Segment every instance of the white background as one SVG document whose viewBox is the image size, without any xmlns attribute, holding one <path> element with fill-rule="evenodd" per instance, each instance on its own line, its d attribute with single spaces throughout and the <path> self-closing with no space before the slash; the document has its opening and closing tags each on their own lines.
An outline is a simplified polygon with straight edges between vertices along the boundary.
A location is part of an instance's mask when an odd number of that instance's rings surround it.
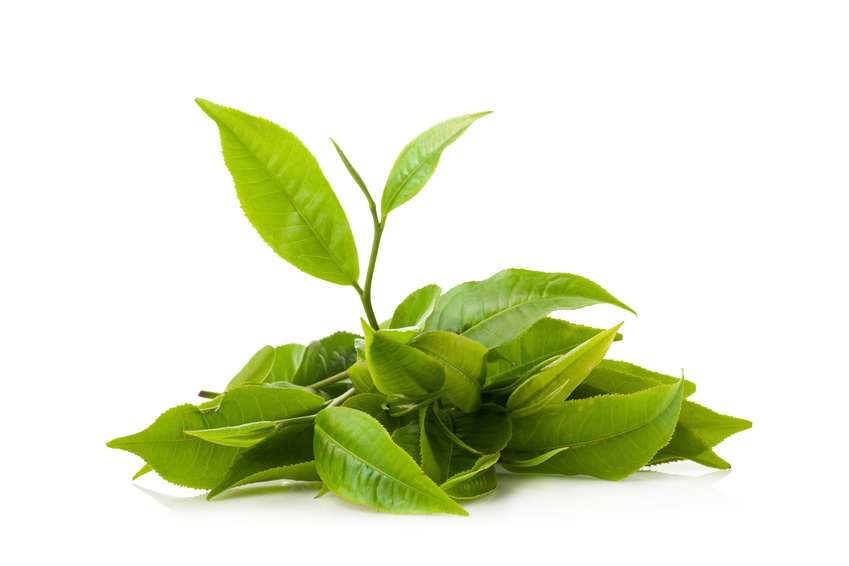
<svg viewBox="0 0 849 566">
<path fill-rule="evenodd" d="M 267 3 L 205 1 L 200 3 L 4 2 L 0 17 L 2 88 L 0 239 L 3 518 L 2 555 L 19 563 L 66 559 L 96 563 L 168 564 L 183 559 L 297 564 L 343 558 L 369 564 L 548 559 L 560 563 L 748 563 L 777 558 L 823 564 L 839 560 L 846 509 L 846 192 L 849 187 L 849 13 L 845 2 L 755 2 Z M 353 290 L 312 279 L 273 254 L 243 217 L 222 160 L 216 127 L 192 102 L 198 96 L 271 119 L 297 134 L 314 153 L 346 210 L 366 264 L 372 228 L 365 202 L 327 140 L 333 135 L 377 195 L 400 148 L 422 129 L 453 115 L 493 109 L 448 150 L 426 189 L 390 216 L 375 276 L 375 307 L 382 320 L 408 292 L 432 282 L 449 287 L 511 267 L 577 273 L 596 281 L 640 314 L 600 306 L 557 316 L 606 327 L 624 320 L 624 338 L 610 354 L 674 376 L 683 367 L 700 388 L 693 400 L 754 422 L 754 428 L 725 441 L 716 451 L 734 465 L 730 473 L 676 464 L 614 483 L 578 478 L 502 478 L 497 494 L 468 505 L 471 517 L 396 517 L 368 512 L 330 495 L 314 501 L 312 491 L 249 490 L 208 503 L 196 492 L 174 488 L 151 474 L 131 483 L 139 459 L 104 447 L 107 440 L 145 428 L 162 410 L 193 399 L 198 388 L 219 389 L 261 345 L 308 341 L 341 329 L 357 331 L 361 308 Z"/>
</svg>

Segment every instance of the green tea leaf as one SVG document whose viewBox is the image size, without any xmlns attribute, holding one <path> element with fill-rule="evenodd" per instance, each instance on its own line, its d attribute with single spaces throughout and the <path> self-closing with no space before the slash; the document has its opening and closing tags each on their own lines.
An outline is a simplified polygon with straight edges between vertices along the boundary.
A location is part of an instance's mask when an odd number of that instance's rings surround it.
<svg viewBox="0 0 849 566">
<path fill-rule="evenodd" d="M 676 428 L 670 443 L 658 452 L 649 464 L 653 464 L 684 459 L 689 459 L 703 465 L 720 469 L 728 469 L 731 465 L 711 450 L 726 436 L 715 436 L 710 433 L 715 430 L 722 430 L 731 434 L 751 427 L 751 422 L 719 414 L 686 399 L 682 403 L 681 411 Z M 606 393 L 627 394 L 640 391 L 666 383 L 671 378 L 624 362 L 613 362 L 604 359 L 573 393 L 572 398 L 587 398 Z M 686 397 L 686 391 L 695 391 L 695 384 L 685 381 L 683 386 Z M 635 369 L 641 375 L 634 375 L 615 368 Z M 715 442 L 706 442 L 698 435 L 704 435 Z M 706 424 L 706 428 L 699 428 L 698 424 Z"/>
<path fill-rule="evenodd" d="M 352 383 L 357 393 L 375 393 L 377 390 L 372 379 L 366 362 L 357 360 L 347 371 L 348 376 Z"/>
<path fill-rule="evenodd" d="M 420 466 L 422 461 L 421 452 L 421 431 L 418 420 L 408 423 L 392 432 L 391 437 L 394 443 L 399 446 L 413 458 L 416 463 Z"/>
<path fill-rule="evenodd" d="M 587 475 L 610 480 L 622 479 L 650 462 L 655 453 L 670 441 L 680 412 L 684 381 L 674 385 L 663 385 L 628 395 L 607 395 L 546 406 L 529 417 L 513 419 L 513 434 L 500 462 L 507 470 L 520 473 L 575 475 Z M 510 465 L 512 461 L 523 462 L 559 450 L 539 465 L 528 467 Z"/>
<path fill-rule="evenodd" d="M 499 454 L 481 456 L 470 469 L 460 472 L 450 477 L 439 487 L 454 500 L 469 500 L 476 499 L 494 491 L 497 486 L 497 477 L 494 465 L 499 459 Z"/>
<path fill-rule="evenodd" d="M 446 148 L 462 135 L 474 121 L 490 113 L 483 112 L 455 117 L 433 126 L 415 138 L 401 151 L 390 172 L 381 198 L 381 213 L 384 218 L 393 210 L 410 200 L 421 190 L 434 173 L 442 153 Z"/>
<path fill-rule="evenodd" d="M 484 362 L 488 351 L 481 344 L 459 335 L 441 331 L 431 331 L 419 335 L 410 342 L 411 346 L 427 354 L 441 363 L 445 369 L 445 377 L 444 388 L 446 397 L 456 406 L 466 412 L 475 412 L 481 404 L 481 391 L 484 375 Z"/>
<path fill-rule="evenodd" d="M 199 98 L 195 100 L 207 115 L 215 121 L 219 129 L 225 163 L 234 180 L 238 198 L 245 215 L 266 243 L 281 257 L 306 273 L 333 283 L 358 287 L 359 267 L 356 246 L 346 215 L 314 157 L 293 134 L 271 122 Z"/>
<path fill-rule="evenodd" d="M 257 385 L 241 385 L 224 394 L 216 411 L 203 412 L 196 406 L 188 404 L 177 406 L 163 413 L 150 427 L 136 434 L 111 440 L 106 446 L 128 451 L 141 457 L 164 479 L 175 484 L 200 489 L 211 489 L 219 483 L 242 449 L 211 443 L 183 432 L 217 428 L 259 421 L 277 420 L 313 413 L 324 406 L 324 398 L 303 391 L 271 388 Z"/>
<path fill-rule="evenodd" d="M 320 479 L 315 469 L 313 453 L 313 424 L 303 424 L 284 427 L 252 447 L 241 452 L 223 478 L 206 496 L 209 500 L 227 489 L 256 482 L 285 479 L 303 481 L 319 481 Z"/>
<path fill-rule="evenodd" d="M 568 352 L 604 330 L 569 323 L 558 319 L 544 318 L 534 324 L 515 340 L 490 350 L 487 359 L 484 392 L 515 384 L 533 368 L 539 364 L 553 359 Z M 615 340 L 621 340 L 621 334 L 617 334 Z"/>
<path fill-rule="evenodd" d="M 132 478 L 132 480 L 135 480 L 144 475 L 152 471 L 153 471 L 153 469 L 149 464 L 145 464 Z"/>
<path fill-rule="evenodd" d="M 345 371 L 356 362 L 357 356 L 354 347 L 354 340 L 359 336 L 346 332 L 340 331 L 321 339 L 310 342 L 304 352 L 302 360 L 291 381 L 298 385 L 307 386 Z"/>
<path fill-rule="evenodd" d="M 548 273 L 515 269 L 507 269 L 486 280 L 463 283 L 453 288 L 441 297 L 434 312 L 427 321 L 425 330 L 443 330 L 463 335 L 490 348 L 509 342 L 520 335 L 533 323 L 554 311 L 577 309 L 595 304 L 606 303 L 634 312 L 596 284 L 582 277 L 560 273 Z"/>
<path fill-rule="evenodd" d="M 435 483 L 440 484 L 448 477 L 452 465 L 453 445 L 451 440 L 436 421 L 436 414 L 433 408 L 425 407 L 419 410 L 419 419 L 421 455 L 421 468 Z M 450 432 L 451 428 L 450 419 L 446 416 L 447 423 L 443 420 L 443 424 Z"/>
<path fill-rule="evenodd" d="M 373 330 L 363 320 L 363 330 L 365 334 L 366 346 L 365 350 L 368 367 L 375 385 L 379 391 L 387 395 L 401 395 L 409 397 L 427 396 L 440 389 L 445 381 L 445 371 L 441 363 L 421 351 L 396 341 Z"/>
<path fill-rule="evenodd" d="M 390 433 L 398 427 L 398 419 L 390 417 L 388 410 L 383 406 L 387 402 L 385 396 L 379 394 L 369 393 L 353 395 L 343 402 L 342 406 L 362 411 L 374 418 L 384 426 Z"/>
<path fill-rule="evenodd" d="M 428 318 L 432 312 L 441 293 L 441 288 L 437 285 L 429 285 L 411 293 L 396 309 L 391 319 L 380 326 L 384 333 L 405 344 L 422 331 Z"/>
<path fill-rule="evenodd" d="M 275 357 L 275 348 L 269 346 L 263 346 L 247 363 L 231 380 L 226 386 L 225 391 L 229 390 L 239 385 L 248 383 L 253 384 L 258 384 L 263 382 L 269 373 L 274 363 Z"/>
<path fill-rule="evenodd" d="M 649 378 L 664 384 L 672 384 L 678 382 L 678 378 L 656 372 L 651 371 L 631 363 L 606 359 L 600 362 L 599 367 L 611 369 L 626 373 L 635 376 Z M 696 384 L 685 379 L 684 384 L 684 397 L 686 398 L 692 395 L 696 390 Z"/>
<path fill-rule="evenodd" d="M 452 429 L 453 434 L 462 442 L 471 448 L 479 455 L 490 455 L 498 453 L 505 448 L 512 435 L 512 429 L 511 420 L 505 408 L 495 404 L 488 403 L 480 406 L 479 410 L 473 413 L 466 414 L 458 411 L 440 411 L 440 416 L 447 413 L 451 415 Z"/>
<path fill-rule="evenodd" d="M 303 359 L 306 347 L 300 344 L 296 344 L 292 343 L 279 346 L 275 348 L 275 355 L 274 362 L 271 369 L 264 382 L 266 383 L 285 382 L 291 382 Z"/>
<path fill-rule="evenodd" d="M 275 421 L 257 421 L 234 426 L 197 430 L 184 430 L 185 433 L 207 441 L 225 446 L 243 447 L 249 447 L 254 445 L 266 438 L 273 432 L 277 424 Z"/>
<path fill-rule="evenodd" d="M 329 489 L 339 497 L 379 511 L 395 513 L 445 513 L 463 515 L 468 514 L 426 476 L 408 453 L 394 443 L 385 428 L 373 418 L 360 411 L 343 407 L 330 407 L 317 414 L 315 429 L 314 448 L 318 473 Z"/>
<path fill-rule="evenodd" d="M 506 406 L 512 418 L 523 417 L 532 414 L 546 405 L 560 403 L 565 400 L 607 353 L 621 324 L 595 336 L 554 360 L 521 384 L 509 397 Z"/>
</svg>

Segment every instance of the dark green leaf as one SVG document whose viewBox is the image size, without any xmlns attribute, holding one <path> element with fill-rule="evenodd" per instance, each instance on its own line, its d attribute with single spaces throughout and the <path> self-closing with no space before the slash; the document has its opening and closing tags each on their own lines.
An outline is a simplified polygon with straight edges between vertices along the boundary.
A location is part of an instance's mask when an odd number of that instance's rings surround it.
<svg viewBox="0 0 849 566">
<path fill-rule="evenodd" d="M 467 414 L 455 411 L 451 412 L 452 431 L 457 438 L 476 452 L 483 455 L 493 455 L 504 449 L 512 435 L 511 421 L 505 408 L 494 404 L 483 404 L 476 412 Z M 442 411 L 440 416 L 448 412 Z"/>
<path fill-rule="evenodd" d="M 358 287 L 359 267 L 355 242 L 345 213 L 313 156 L 293 134 L 269 121 L 201 99 L 195 99 L 199 106 L 218 125 L 225 163 L 233 177 L 239 201 L 246 216 L 263 239 L 278 255 L 306 273 L 333 283 Z"/>
<path fill-rule="evenodd" d="M 423 407 L 419 413 L 419 424 L 421 436 L 420 440 L 421 452 L 421 468 L 435 483 L 440 484 L 448 477 L 452 465 L 453 445 L 451 440 L 436 421 L 436 415 L 432 407 Z M 450 417 L 443 416 L 443 424 L 450 432 L 451 428 Z"/>
<path fill-rule="evenodd" d="M 385 396 L 379 394 L 369 393 L 355 395 L 347 399 L 342 406 L 362 411 L 376 419 L 379 422 L 390 432 L 394 431 L 398 426 L 398 422 L 396 418 L 390 417 L 388 410 L 383 407 L 387 401 Z"/>
<path fill-rule="evenodd" d="M 499 454 L 481 456 L 470 469 L 457 473 L 446 480 L 440 487 L 454 500 L 469 500 L 476 499 L 495 490 L 497 486 L 497 478 L 494 464 L 499 460 Z"/>
</svg>

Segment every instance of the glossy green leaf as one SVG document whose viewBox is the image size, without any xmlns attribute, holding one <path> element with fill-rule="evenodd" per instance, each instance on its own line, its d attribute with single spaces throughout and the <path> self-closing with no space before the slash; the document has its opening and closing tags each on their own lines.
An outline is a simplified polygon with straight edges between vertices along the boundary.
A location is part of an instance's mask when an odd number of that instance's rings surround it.
<svg viewBox="0 0 849 566">
<path fill-rule="evenodd" d="M 305 349 L 302 360 L 291 381 L 298 385 L 308 386 L 312 384 L 345 371 L 356 362 L 357 357 L 353 342 L 358 336 L 347 332 L 337 332 L 324 338 L 310 342 Z"/>
<path fill-rule="evenodd" d="M 515 384 L 533 368 L 539 364 L 544 363 L 564 354 L 598 334 L 604 330 L 569 323 L 558 319 L 544 318 L 534 324 L 515 340 L 497 347 L 489 351 L 486 367 L 485 391 L 501 388 Z M 620 340 L 622 335 L 618 334 L 614 340 Z"/>
<path fill-rule="evenodd" d="M 291 382 L 303 359 L 306 347 L 304 345 L 292 343 L 279 346 L 275 348 L 275 357 L 271 370 L 265 379 L 264 383 Z"/>
<path fill-rule="evenodd" d="M 476 411 L 481 403 L 481 392 L 484 376 L 484 366 L 487 350 L 481 344 L 462 336 L 442 331 L 430 331 L 417 336 L 410 342 L 411 346 L 427 354 L 441 363 L 445 369 L 445 380 L 443 388 L 446 396 L 454 405 L 466 412 Z"/>
<path fill-rule="evenodd" d="M 454 500 L 469 500 L 476 499 L 494 491 L 497 486 L 497 478 L 494 466 L 499 458 L 499 454 L 483 455 L 477 460 L 472 468 L 457 473 L 446 480 L 440 487 Z"/>
<path fill-rule="evenodd" d="M 410 397 L 427 396 L 440 389 L 445 381 L 445 370 L 441 363 L 422 352 L 373 330 L 363 321 L 366 344 L 365 350 L 368 367 L 375 386 L 381 392 L 387 395 L 402 395 Z"/>
<path fill-rule="evenodd" d="M 516 418 L 526 416 L 535 412 L 546 405 L 562 403 L 603 358 L 614 339 L 621 324 L 595 336 L 552 361 L 522 383 L 509 397 L 506 406 L 512 417 Z"/>
<path fill-rule="evenodd" d="M 622 479 L 650 462 L 655 453 L 670 441 L 680 412 L 683 390 L 683 381 L 673 385 L 663 385 L 628 395 L 605 395 L 588 399 L 574 400 L 544 407 L 528 417 L 513 419 L 513 435 L 502 455 L 501 464 L 510 471 L 524 473 L 574 475 L 587 475 L 610 480 Z M 523 462 L 555 451 L 559 451 L 540 464 L 532 467 L 512 466 L 511 461 Z"/>
<path fill-rule="evenodd" d="M 472 123 L 491 112 L 483 112 L 455 117 L 433 126 L 415 138 L 401 151 L 390 172 L 381 198 L 381 212 L 383 217 L 415 196 L 424 186 L 434 173 L 443 151 L 466 131 Z"/>
<path fill-rule="evenodd" d="M 259 421 L 271 421 L 313 413 L 324 406 L 324 398 L 303 391 L 278 389 L 255 385 L 241 385 L 224 394 L 216 410 L 202 412 L 197 406 L 188 404 L 177 406 L 163 413 L 150 427 L 139 433 L 113 440 L 107 446 L 128 451 L 141 457 L 162 477 L 168 481 L 179 485 L 201 489 L 211 489 L 219 483 L 242 449 L 211 443 L 183 432 L 217 428 Z"/>
<path fill-rule="evenodd" d="M 333 283 L 358 287 L 359 267 L 355 242 L 345 213 L 313 156 L 293 134 L 269 121 L 201 99 L 195 99 L 199 106 L 218 125 L 225 163 L 234 180 L 238 198 L 245 215 L 266 243 L 281 257 L 306 273 Z"/>
<path fill-rule="evenodd" d="M 229 390 L 239 385 L 248 383 L 253 384 L 258 384 L 263 382 L 269 373 L 274 363 L 275 357 L 275 348 L 269 346 L 265 346 L 255 353 L 247 363 L 231 380 L 226 386 L 225 391 Z"/>
<path fill-rule="evenodd" d="M 396 309 L 392 318 L 381 326 L 384 333 L 403 343 L 408 343 L 411 339 L 422 331 L 428 318 L 433 311 L 442 289 L 437 285 L 428 285 L 410 294 Z"/>
<path fill-rule="evenodd" d="M 571 310 L 602 303 L 612 304 L 629 311 L 633 311 L 593 282 L 579 276 L 560 273 L 548 273 L 515 269 L 507 269 L 486 280 L 463 283 L 453 288 L 441 297 L 434 312 L 427 321 L 425 330 L 443 330 L 466 336 L 490 348 L 506 343 L 518 337 L 532 324 L 552 312 L 560 310 Z"/>
<path fill-rule="evenodd" d="M 343 402 L 342 406 L 362 411 L 374 418 L 390 432 L 394 431 L 398 425 L 398 419 L 390 417 L 388 410 L 383 406 L 386 402 L 386 396 L 372 393 L 356 394 Z"/>
<path fill-rule="evenodd" d="M 370 208 L 377 209 L 372 199 L 366 185 L 361 177 L 337 143 L 331 138 L 331 141 L 338 154 L 349 173 L 367 198 Z"/>
<path fill-rule="evenodd" d="M 395 513 L 445 513 L 463 515 L 468 514 L 426 476 L 408 453 L 394 443 L 385 428 L 376 420 L 363 412 L 343 407 L 331 407 L 319 412 L 315 426 L 314 449 L 317 471 L 329 489 L 340 498 L 380 511 Z"/>
<path fill-rule="evenodd" d="M 252 447 L 241 452 L 223 478 L 207 495 L 207 499 L 211 499 L 225 490 L 230 488 L 257 482 L 284 479 L 304 481 L 316 481 L 320 480 L 316 471 L 313 455 L 313 424 L 303 424 L 284 427 Z"/>
</svg>

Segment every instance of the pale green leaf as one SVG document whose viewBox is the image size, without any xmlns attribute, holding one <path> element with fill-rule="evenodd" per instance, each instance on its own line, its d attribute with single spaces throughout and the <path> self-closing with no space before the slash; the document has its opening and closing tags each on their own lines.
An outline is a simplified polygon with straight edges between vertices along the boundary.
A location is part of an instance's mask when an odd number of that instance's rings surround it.
<svg viewBox="0 0 849 566">
<path fill-rule="evenodd" d="M 466 131 L 473 122 L 491 112 L 484 112 L 455 117 L 433 126 L 415 138 L 401 151 L 390 172 L 381 198 L 381 212 L 383 217 L 415 196 L 433 175 L 443 151 Z"/>
<path fill-rule="evenodd" d="M 489 351 L 486 366 L 486 376 L 484 392 L 513 385 L 528 375 L 529 371 L 540 363 L 544 363 L 566 353 L 604 330 L 569 323 L 558 319 L 544 318 L 534 324 L 515 340 L 497 347 Z M 615 340 L 621 339 L 621 335 L 617 334 Z"/>
<path fill-rule="evenodd" d="M 446 480 L 440 487 L 454 500 L 470 500 L 478 498 L 495 490 L 497 486 L 497 478 L 494 465 L 499 459 L 499 454 L 481 456 L 470 469 L 459 472 Z"/>
<path fill-rule="evenodd" d="M 152 471 L 153 471 L 153 469 L 149 464 L 145 464 L 132 478 L 132 480 L 135 480 L 144 475 Z"/>
<path fill-rule="evenodd" d="M 511 416 L 515 418 L 527 416 L 547 405 L 560 403 L 565 400 L 603 358 L 614 339 L 621 324 L 595 336 L 552 361 L 522 383 L 508 398 L 506 406 Z"/>
<path fill-rule="evenodd" d="M 303 359 L 306 347 L 300 344 L 291 343 L 279 346 L 275 348 L 275 357 L 271 370 L 265 379 L 265 383 L 286 382 L 291 382 Z"/>
<path fill-rule="evenodd" d="M 422 331 L 428 318 L 433 311 L 442 289 L 437 285 L 432 284 L 413 292 L 397 307 L 391 319 L 379 328 L 386 334 L 403 343 L 408 343 L 411 339 Z"/>
<path fill-rule="evenodd" d="M 314 449 L 318 473 L 329 489 L 339 497 L 379 511 L 404 514 L 413 513 L 445 513 L 463 515 L 468 514 L 426 476 L 408 453 L 394 443 L 385 428 L 373 418 L 360 411 L 343 407 L 331 407 L 319 412 L 315 426 Z"/>
<path fill-rule="evenodd" d="M 265 346 L 255 353 L 247 363 L 231 380 L 226 386 L 225 391 L 229 390 L 239 385 L 246 384 L 258 384 L 263 382 L 269 373 L 275 361 L 275 348 L 269 346 Z"/>
<path fill-rule="evenodd" d="M 246 216 L 263 239 L 278 255 L 306 273 L 333 283 L 358 287 L 359 267 L 355 242 L 345 213 L 313 156 L 293 134 L 269 121 L 201 99 L 195 99 L 199 106 L 218 125 L 225 163 L 233 177 L 239 201 Z"/>
<path fill-rule="evenodd" d="M 552 312 L 560 310 L 571 310 L 602 303 L 611 304 L 632 312 L 632 310 L 594 283 L 582 277 L 560 273 L 548 273 L 508 268 L 485 280 L 468 282 L 456 286 L 441 297 L 434 312 L 428 319 L 425 330 L 443 330 L 466 336 L 490 348 L 509 342 L 523 333 L 530 325 Z"/>
<path fill-rule="evenodd" d="M 198 430 L 184 430 L 185 433 L 207 441 L 225 446 L 231 446 L 244 448 L 252 446 L 271 435 L 277 424 L 275 421 L 258 421 L 233 426 Z"/>
</svg>

